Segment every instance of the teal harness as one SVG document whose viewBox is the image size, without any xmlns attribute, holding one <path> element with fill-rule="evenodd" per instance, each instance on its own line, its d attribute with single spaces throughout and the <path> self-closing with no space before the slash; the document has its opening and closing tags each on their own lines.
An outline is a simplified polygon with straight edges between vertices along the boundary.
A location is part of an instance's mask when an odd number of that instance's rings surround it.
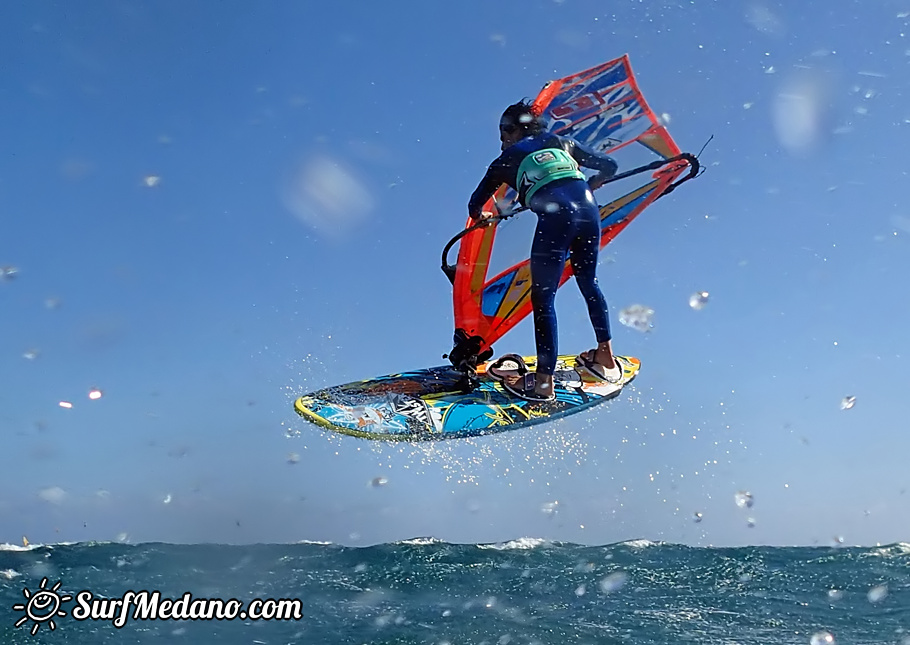
<svg viewBox="0 0 910 645">
<path fill-rule="evenodd" d="M 580 171 L 577 163 L 571 155 L 559 148 L 546 148 L 527 155 L 522 161 L 518 170 L 518 180 L 519 196 L 522 204 L 527 205 L 534 194 L 543 186 L 559 179 L 570 178 L 585 179 L 584 174 Z"/>
</svg>

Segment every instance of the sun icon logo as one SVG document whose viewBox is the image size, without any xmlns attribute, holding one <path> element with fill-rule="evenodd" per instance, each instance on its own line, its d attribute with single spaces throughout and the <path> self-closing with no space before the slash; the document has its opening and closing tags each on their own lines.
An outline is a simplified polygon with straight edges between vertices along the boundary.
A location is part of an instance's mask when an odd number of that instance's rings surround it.
<svg viewBox="0 0 910 645">
<path fill-rule="evenodd" d="M 16 604 L 11 608 L 15 611 L 22 611 L 26 613 L 15 624 L 16 629 L 30 620 L 34 622 L 30 634 L 35 635 L 42 623 L 47 623 L 51 631 L 57 628 L 53 618 L 66 616 L 66 612 L 60 609 L 62 603 L 71 600 L 72 596 L 59 594 L 59 590 L 62 584 L 59 580 L 53 587 L 47 589 L 48 578 L 44 577 L 41 581 L 38 591 L 33 594 L 28 588 L 23 588 L 23 594 L 27 600 L 27 604 Z"/>
</svg>

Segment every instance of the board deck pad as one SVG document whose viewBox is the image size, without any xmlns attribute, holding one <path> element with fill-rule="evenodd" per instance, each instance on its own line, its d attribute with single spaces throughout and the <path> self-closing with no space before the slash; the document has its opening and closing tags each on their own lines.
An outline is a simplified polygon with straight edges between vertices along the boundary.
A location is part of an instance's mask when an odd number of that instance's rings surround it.
<svg viewBox="0 0 910 645">
<path fill-rule="evenodd" d="M 473 391 L 466 393 L 458 389 L 462 374 L 449 365 L 389 375 L 327 388 L 302 396 L 295 401 L 295 409 L 303 418 L 328 430 L 367 439 L 417 441 L 470 437 L 517 429 L 576 413 L 617 396 L 625 385 L 635 378 L 640 368 L 638 358 L 615 356 L 622 369 L 622 377 L 618 383 L 596 382 L 582 378 L 575 369 L 576 356 L 559 356 L 554 377 L 555 401 L 533 402 L 509 394 L 500 383 L 487 375 L 486 370 L 493 361 L 478 366 L 477 373 L 479 384 Z M 536 357 L 523 357 L 531 372 L 535 369 Z"/>
</svg>

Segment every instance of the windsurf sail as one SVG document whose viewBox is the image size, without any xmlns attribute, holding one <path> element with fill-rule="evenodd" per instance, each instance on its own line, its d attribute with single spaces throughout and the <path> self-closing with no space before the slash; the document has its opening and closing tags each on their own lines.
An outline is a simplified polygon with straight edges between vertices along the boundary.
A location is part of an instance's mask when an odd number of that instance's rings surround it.
<svg viewBox="0 0 910 645">
<path fill-rule="evenodd" d="M 698 173 L 698 161 L 693 155 L 682 152 L 647 104 L 635 80 L 628 56 L 624 56 L 566 77 L 548 82 L 533 101 L 533 110 L 545 118 L 549 131 L 568 137 L 608 154 L 618 162 L 620 172 L 610 180 L 611 192 L 601 188 L 597 195 L 599 201 L 609 192 L 608 202 L 600 208 L 602 249 L 652 203 Z M 503 184 L 483 208 L 497 216 L 494 225 L 478 224 L 469 219 L 466 228 L 452 239 L 443 252 L 443 270 L 453 284 L 455 329 L 455 346 L 449 357 L 456 367 L 468 368 L 491 355 L 490 347 L 531 312 L 530 289 L 529 243 L 523 259 L 499 271 L 492 268 L 490 258 L 508 232 L 498 225 L 517 211 L 507 212 L 517 199 L 515 192 Z M 456 264 L 450 266 L 447 256 L 454 243 L 461 241 Z M 560 280 L 560 287 L 572 275 L 568 260 Z"/>
</svg>

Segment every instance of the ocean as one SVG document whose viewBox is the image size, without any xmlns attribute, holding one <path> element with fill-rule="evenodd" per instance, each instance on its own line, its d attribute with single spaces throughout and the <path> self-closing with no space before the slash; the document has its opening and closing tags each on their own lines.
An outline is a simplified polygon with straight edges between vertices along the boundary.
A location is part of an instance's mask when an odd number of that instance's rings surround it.
<svg viewBox="0 0 910 645">
<path fill-rule="evenodd" d="M 453 544 L 425 538 L 358 548 L 318 543 L 261 545 L 81 543 L 23 547 L 0 545 L 0 644 L 66 643 L 72 645 L 111 643 L 298 645 L 341 644 L 529 645 L 534 644 L 772 644 L 826 645 L 868 643 L 910 645 L 910 543 L 875 547 L 692 547 L 641 540 L 595 547 L 526 538 L 499 544 Z M 257 612 L 279 618 L 271 620 L 236 617 L 255 606 Z M 132 614 L 138 608 L 158 612 L 157 620 Z"/>
</svg>

